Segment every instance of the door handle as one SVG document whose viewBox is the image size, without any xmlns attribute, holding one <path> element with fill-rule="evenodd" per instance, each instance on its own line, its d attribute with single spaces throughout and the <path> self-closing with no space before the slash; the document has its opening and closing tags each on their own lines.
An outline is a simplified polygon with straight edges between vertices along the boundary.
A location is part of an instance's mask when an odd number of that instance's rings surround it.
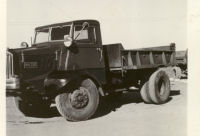
<svg viewBox="0 0 200 136">
<path fill-rule="evenodd" d="M 96 48 L 96 51 L 100 53 L 100 61 L 101 61 L 103 56 L 103 52 L 101 48 Z"/>
</svg>

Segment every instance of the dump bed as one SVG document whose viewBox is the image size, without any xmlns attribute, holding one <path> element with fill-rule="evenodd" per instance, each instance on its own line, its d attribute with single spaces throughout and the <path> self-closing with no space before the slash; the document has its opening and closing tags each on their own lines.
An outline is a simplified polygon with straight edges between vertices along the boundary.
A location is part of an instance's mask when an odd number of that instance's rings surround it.
<svg viewBox="0 0 200 136">
<path fill-rule="evenodd" d="M 106 56 L 108 60 L 108 65 L 111 71 L 112 70 L 129 70 L 133 69 L 150 68 L 165 66 L 170 66 L 175 65 L 175 43 L 174 45 L 173 43 L 168 46 L 163 46 L 148 48 L 144 48 L 129 50 L 125 50 L 121 44 L 113 44 L 104 46 L 104 48 L 106 52 L 107 55 Z"/>
</svg>

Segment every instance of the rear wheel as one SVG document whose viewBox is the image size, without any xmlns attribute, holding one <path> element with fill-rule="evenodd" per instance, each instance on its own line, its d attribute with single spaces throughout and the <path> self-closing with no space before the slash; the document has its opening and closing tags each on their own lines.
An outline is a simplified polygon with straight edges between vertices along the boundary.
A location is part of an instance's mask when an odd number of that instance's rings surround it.
<svg viewBox="0 0 200 136">
<path fill-rule="evenodd" d="M 149 82 L 147 81 L 142 87 L 140 91 L 141 96 L 144 102 L 147 103 L 152 103 L 152 101 L 149 94 L 149 84 L 148 86 Z"/>
<path fill-rule="evenodd" d="M 161 70 L 159 70 L 152 74 L 149 80 L 149 94 L 151 99 L 154 103 L 159 104 L 165 103 L 168 99 L 170 92 L 170 81 L 168 76 L 165 71 Z"/>
<path fill-rule="evenodd" d="M 93 81 L 89 79 L 86 79 L 82 81 L 79 87 L 71 92 L 68 92 L 60 94 L 55 98 L 56 105 L 59 112 L 63 117 L 70 121 L 79 121 L 86 120 L 92 117 L 95 113 L 98 107 L 99 103 L 99 94 L 96 86 Z"/>
</svg>

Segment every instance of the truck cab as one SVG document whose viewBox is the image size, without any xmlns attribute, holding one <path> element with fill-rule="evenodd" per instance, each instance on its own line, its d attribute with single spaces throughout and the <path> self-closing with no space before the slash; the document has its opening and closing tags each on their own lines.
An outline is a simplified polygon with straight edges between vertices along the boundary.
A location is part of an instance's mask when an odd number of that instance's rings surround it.
<svg viewBox="0 0 200 136">
<path fill-rule="evenodd" d="M 14 49 L 9 49 L 7 55 L 9 59 L 7 62 L 7 66 L 8 67 L 7 73 L 8 77 L 7 81 L 7 88 L 15 89 L 19 89 L 20 83 L 33 84 L 34 78 L 40 83 L 44 83 L 44 79 L 49 75 L 52 75 L 55 71 L 60 72 L 69 73 L 73 73 L 73 71 L 80 72 L 86 72 L 90 71 L 90 76 L 97 77 L 101 80 L 98 81 L 105 82 L 105 74 L 97 74 L 100 72 L 105 71 L 104 59 L 103 56 L 101 35 L 99 22 L 95 20 L 79 20 L 75 21 L 55 24 L 38 27 L 35 30 L 35 36 L 34 41 L 31 47 L 26 48 Z M 39 90 L 45 88 L 41 87 L 44 85 L 38 85 L 42 88 L 38 88 Z M 12 62 L 13 66 L 9 68 Z"/>
</svg>

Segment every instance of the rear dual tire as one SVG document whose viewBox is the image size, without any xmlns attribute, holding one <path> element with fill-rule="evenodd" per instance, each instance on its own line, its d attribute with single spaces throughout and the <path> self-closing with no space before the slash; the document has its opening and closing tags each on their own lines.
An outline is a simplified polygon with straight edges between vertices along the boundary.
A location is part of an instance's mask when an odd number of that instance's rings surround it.
<svg viewBox="0 0 200 136">
<path fill-rule="evenodd" d="M 149 104 L 153 102 L 152 101 L 149 94 L 149 87 L 148 89 L 149 85 L 148 86 L 149 82 L 147 81 L 142 87 L 140 91 L 141 96 L 144 102 Z"/>
<path fill-rule="evenodd" d="M 170 81 L 168 76 L 165 71 L 161 70 L 157 70 L 159 71 L 154 72 L 151 76 L 149 80 L 143 86 L 140 92 L 141 94 L 141 96 L 145 103 L 150 103 L 161 104 L 165 103 L 168 99 L 170 94 Z"/>
</svg>

